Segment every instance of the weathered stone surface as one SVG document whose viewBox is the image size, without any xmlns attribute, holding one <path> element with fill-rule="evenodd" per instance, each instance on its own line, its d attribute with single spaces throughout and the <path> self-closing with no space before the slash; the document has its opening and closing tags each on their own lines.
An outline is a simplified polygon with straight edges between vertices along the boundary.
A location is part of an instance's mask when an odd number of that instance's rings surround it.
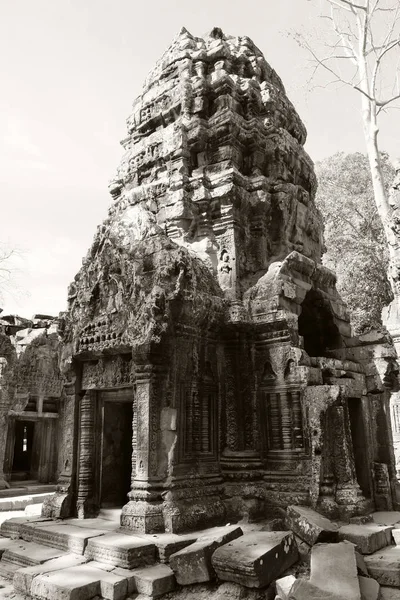
<svg viewBox="0 0 400 600">
<path fill-rule="evenodd" d="M 41 564 L 46 561 L 65 555 L 65 552 L 60 550 L 35 543 L 22 540 L 16 540 L 3 552 L 2 561 L 12 562 L 21 566 L 29 566 Z"/>
<path fill-rule="evenodd" d="M 366 565 L 364 557 L 361 553 L 356 550 L 355 551 L 356 562 L 358 574 L 362 576 L 368 577 L 369 573 Z"/>
<path fill-rule="evenodd" d="M 92 569 L 86 565 L 82 565 L 39 575 L 33 579 L 31 587 L 31 593 L 32 597 L 37 597 L 43 600 L 90 600 L 101 593 L 100 577 L 101 571 L 97 569 Z"/>
<path fill-rule="evenodd" d="M 392 540 L 392 527 L 385 527 L 374 524 L 364 524 L 362 525 L 350 525 L 342 526 L 339 531 L 339 538 L 342 540 L 346 540 L 352 542 L 362 554 L 371 554 L 391 544 Z"/>
<path fill-rule="evenodd" d="M 300 558 L 301 561 L 305 563 L 309 564 L 310 560 L 311 552 L 311 546 L 304 541 L 298 536 L 294 534 L 294 537 L 298 550 Z"/>
<path fill-rule="evenodd" d="M 86 559 L 82 556 L 75 554 L 69 554 L 64 556 L 50 560 L 49 560 L 42 564 L 18 569 L 15 574 L 13 580 L 14 589 L 29 595 L 31 590 L 32 581 L 37 575 L 54 571 L 58 571 L 67 568 L 80 565 L 85 563 Z"/>
<path fill-rule="evenodd" d="M 128 591 L 128 586 L 126 578 L 113 572 L 106 572 L 102 571 L 100 578 L 100 589 L 101 597 L 107 600 L 123 600 L 126 598 Z"/>
<path fill-rule="evenodd" d="M 37 522 L 22 524 L 18 534 L 25 540 L 34 542 L 62 549 L 63 550 L 83 554 L 85 550 L 88 540 L 106 534 L 107 530 L 95 529 L 91 528 L 85 529 L 64 523 L 45 522 Z"/>
<path fill-rule="evenodd" d="M 291 530 L 304 541 L 311 546 L 317 543 L 326 542 L 334 542 L 338 540 L 338 526 L 325 517 L 308 507 L 298 506 L 292 506 L 287 507 L 287 516 L 286 523 Z"/>
<path fill-rule="evenodd" d="M 298 560 L 298 553 L 292 532 L 254 532 L 227 544 L 215 551 L 212 558 L 212 564 L 220 580 L 237 582 L 244 586 L 260 588 L 266 586 L 279 577 L 287 569 Z"/>
<path fill-rule="evenodd" d="M 358 580 L 355 552 L 354 545 L 346 542 L 331 544 L 320 544 L 313 546 L 311 553 L 311 562 L 310 583 L 324 591 L 332 594 L 336 594 L 344 600 L 360 600 L 360 592 Z"/>
<path fill-rule="evenodd" d="M 361 600 L 380 600 L 380 585 L 375 579 L 359 576 L 359 583 L 361 596 Z"/>
<path fill-rule="evenodd" d="M 400 600 L 400 589 L 398 589 L 390 587 L 381 586 L 380 590 L 381 596 L 381 600 Z"/>
<path fill-rule="evenodd" d="M 89 539 L 86 549 L 85 554 L 87 558 L 129 569 L 147 565 L 154 563 L 155 559 L 155 544 L 148 540 L 138 537 L 115 533 L 109 533 L 99 537 Z"/>
<path fill-rule="evenodd" d="M 343 597 L 337 594 L 324 590 L 323 590 L 304 579 L 298 579 L 293 585 L 287 600 L 343 600 Z"/>
<path fill-rule="evenodd" d="M 157 559 L 163 563 L 168 563 L 171 555 L 188 546 L 196 541 L 198 536 L 190 534 L 185 535 L 167 534 L 152 535 L 152 540 L 156 546 Z"/>
<path fill-rule="evenodd" d="M 172 591 L 176 585 L 174 573 L 170 567 L 164 564 L 157 565 L 134 571 L 134 576 L 137 593 L 145 594 L 152 597 L 156 597 Z"/>
<path fill-rule="evenodd" d="M 373 578 L 382 586 L 387 586 L 400 587 L 400 547 L 394 546 L 396 547 L 387 547 L 374 554 L 369 556 L 365 556 L 365 560 L 369 574 Z"/>
<path fill-rule="evenodd" d="M 212 533 L 199 538 L 196 542 L 186 547 L 174 554 L 170 556 L 170 565 L 175 575 L 177 582 L 181 585 L 187 585 L 209 581 L 215 577 L 215 573 L 212 564 L 212 556 L 216 549 L 223 545 L 243 535 L 242 529 L 237 526 L 228 526 L 230 527 L 215 528 Z"/>
<path fill-rule="evenodd" d="M 288 600 L 289 594 L 296 580 L 296 579 L 293 575 L 289 575 L 279 579 L 277 579 L 275 584 L 276 588 L 276 593 L 281 600 Z"/>
</svg>

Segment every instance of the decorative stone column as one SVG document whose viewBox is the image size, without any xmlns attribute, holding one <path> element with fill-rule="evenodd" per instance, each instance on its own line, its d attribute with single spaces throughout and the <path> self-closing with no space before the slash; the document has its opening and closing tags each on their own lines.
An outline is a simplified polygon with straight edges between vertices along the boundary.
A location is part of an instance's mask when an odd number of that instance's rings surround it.
<svg viewBox="0 0 400 600">
<path fill-rule="evenodd" d="M 95 433 L 94 429 L 95 409 L 95 393 L 91 391 L 87 391 L 80 401 L 80 432 L 79 455 L 78 487 L 77 494 L 77 506 L 78 518 L 85 518 L 95 516 L 98 511 L 95 506 L 94 493 L 94 485 L 95 475 L 94 471 L 95 459 Z"/>
<path fill-rule="evenodd" d="M 162 400 L 158 393 L 161 389 L 160 378 L 164 371 L 160 366 L 154 363 L 154 357 L 141 353 L 133 358 L 136 367 L 135 396 L 133 408 L 133 438 L 132 477 L 131 490 L 128 495 L 129 501 L 123 508 L 121 514 L 121 526 L 143 533 L 155 533 L 164 531 L 164 521 L 162 508 L 161 481 L 157 474 L 158 457 L 157 456 L 158 446 L 157 442 L 159 426 L 159 406 Z"/>
<path fill-rule="evenodd" d="M 335 499 L 338 505 L 339 513 L 342 518 L 357 514 L 362 514 L 370 508 L 370 502 L 364 498 L 356 477 L 355 467 L 348 413 L 347 406 L 343 405 L 335 405 L 330 410 L 331 418 L 331 422 L 327 424 L 335 433 L 333 440 L 333 454 L 334 458 L 333 467 L 334 475 L 337 483 Z"/>
<path fill-rule="evenodd" d="M 63 410 L 60 416 L 63 422 L 62 433 L 62 437 L 59 444 L 59 466 L 60 474 L 58 480 L 55 494 L 45 499 L 42 509 L 42 516 L 55 519 L 60 518 L 66 518 L 72 516 L 73 510 L 73 497 L 75 489 L 75 468 L 77 447 L 75 442 L 76 438 L 76 412 L 77 402 L 75 384 L 75 375 L 64 385 L 63 392 Z"/>
</svg>

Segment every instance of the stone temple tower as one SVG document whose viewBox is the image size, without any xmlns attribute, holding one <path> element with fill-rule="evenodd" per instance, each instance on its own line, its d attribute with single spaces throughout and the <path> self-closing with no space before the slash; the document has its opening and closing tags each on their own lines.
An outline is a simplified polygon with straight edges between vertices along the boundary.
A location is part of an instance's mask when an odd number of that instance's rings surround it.
<svg viewBox="0 0 400 600">
<path fill-rule="evenodd" d="M 83 518 L 96 514 L 102 505 L 121 505 L 121 525 L 140 532 L 181 531 L 246 517 L 255 519 L 290 503 L 309 504 L 332 516 L 356 515 L 374 506 L 392 508 L 395 477 L 387 413 L 388 392 L 373 369 L 368 343 L 352 338 L 347 310 L 336 292 L 334 274 L 322 266 L 322 222 L 314 203 L 316 184 L 312 161 L 303 148 L 307 134 L 278 76 L 249 37 L 230 37 L 217 28 L 202 40 L 182 29 L 146 80 L 128 121 L 128 135 L 122 143 L 126 151 L 110 188 L 113 203 L 69 291 L 69 309 L 65 316 L 62 368 L 64 373 L 65 420 L 57 494 L 44 506 L 44 514 L 56 518 L 75 514 Z"/>
</svg>

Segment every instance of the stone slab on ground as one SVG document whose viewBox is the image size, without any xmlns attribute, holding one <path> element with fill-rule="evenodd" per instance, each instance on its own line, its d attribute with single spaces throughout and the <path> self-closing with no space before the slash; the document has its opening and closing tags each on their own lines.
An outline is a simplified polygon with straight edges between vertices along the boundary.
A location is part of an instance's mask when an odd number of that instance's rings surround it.
<svg viewBox="0 0 400 600">
<path fill-rule="evenodd" d="M 176 582 L 174 574 L 172 570 L 168 565 L 163 564 L 160 564 L 133 571 L 134 575 L 136 590 L 139 594 L 144 594 L 151 597 L 156 597 L 167 593 L 173 591 L 176 585 Z"/>
<path fill-rule="evenodd" d="M 379 525 L 386 525 L 388 526 L 395 525 L 395 523 L 400 523 L 400 511 L 378 511 L 373 513 L 372 512 L 372 517 L 375 523 Z"/>
<path fill-rule="evenodd" d="M 199 534 L 183 534 L 181 535 L 170 533 L 164 534 L 156 534 L 152 535 L 152 540 L 156 546 L 157 560 L 163 563 L 168 563 L 171 555 L 196 542 L 199 537 Z M 120 528 L 121 533 L 128 533 L 127 530 Z M 131 536 L 133 532 L 128 532 Z M 143 537 L 142 535 L 138 535 L 138 537 Z"/>
<path fill-rule="evenodd" d="M 381 586 L 385 586 L 400 587 L 400 547 L 392 546 L 383 549 L 373 555 L 365 556 L 365 562 L 370 576 L 377 580 Z"/>
<path fill-rule="evenodd" d="M 77 518 L 67 519 L 62 523 L 76 527 L 82 528 L 86 529 L 105 530 L 109 532 L 114 531 L 114 533 L 119 526 L 119 519 L 118 521 L 97 517 L 99 518 L 85 519 L 79 519 Z M 132 534 L 131 530 L 129 534 Z"/>
<path fill-rule="evenodd" d="M 12 542 L 4 552 L 2 558 L 2 562 L 9 562 L 19 565 L 20 567 L 38 565 L 55 558 L 65 555 L 64 551 L 19 539 Z"/>
<path fill-rule="evenodd" d="M 12 563 L 0 561 L 0 576 L 12 581 L 16 571 L 21 568 L 21 566 L 14 563 Z"/>
<path fill-rule="evenodd" d="M 304 579 L 298 579 L 293 585 L 287 600 L 343 600 L 343 598 L 333 593 L 322 590 L 312 584 L 308 581 Z"/>
<path fill-rule="evenodd" d="M 313 546 L 311 553 L 311 560 L 310 583 L 324 591 L 338 596 L 345 600 L 360 600 L 360 594 L 354 545 L 345 541 L 333 544 L 320 544 Z"/>
<path fill-rule="evenodd" d="M 104 600 L 123 600 L 126 598 L 128 591 L 127 581 L 126 578 L 119 575 L 114 572 L 109 572 L 102 570 L 98 569 L 99 573 L 101 573 L 100 580 L 100 589 L 101 595 Z"/>
<path fill-rule="evenodd" d="M 13 583 L 15 589 L 23 593 L 30 594 L 32 582 L 35 577 L 40 574 L 46 573 L 84 564 L 86 560 L 83 556 L 75 554 L 67 554 L 67 555 L 50 560 L 42 564 L 18 569 L 14 574 Z"/>
<path fill-rule="evenodd" d="M 181 585 L 190 585 L 210 581 L 215 578 L 215 572 L 211 561 L 213 553 L 222 545 L 238 538 L 243 535 L 242 529 L 237 526 L 225 526 L 227 527 L 212 528 L 209 533 L 200 538 L 194 543 L 171 555 L 170 558 L 170 565 L 175 575 L 177 582 Z"/>
<path fill-rule="evenodd" d="M 374 524 L 352 525 L 348 525 L 342 526 L 339 530 L 339 539 L 349 541 L 356 545 L 356 548 L 364 555 L 373 553 L 391 544 L 392 542 L 392 526 L 382 526 Z"/>
<path fill-rule="evenodd" d="M 106 534 L 108 531 L 99 529 L 85 528 L 78 527 L 67 524 L 51 521 L 53 522 L 35 522 L 22 524 L 20 528 L 20 535 L 24 540 L 31 541 L 68 551 L 83 554 L 89 539 Z"/>
<path fill-rule="evenodd" d="M 292 532 L 253 532 L 235 540 L 217 549 L 212 557 L 212 564 L 219 578 L 224 581 L 232 581 L 251 588 L 260 588 L 268 585 L 279 577 L 298 560 L 298 552 Z"/>
<path fill-rule="evenodd" d="M 135 536 L 130 536 L 119 533 L 108 533 L 99 537 L 94 537 L 89 539 L 86 547 L 85 556 L 90 559 L 129 569 L 150 565 L 155 562 L 156 550 L 155 544 L 151 541 Z"/>
<path fill-rule="evenodd" d="M 46 498 L 52 495 L 52 493 L 41 493 L 43 494 L 27 495 L 18 496 L 7 498 L 0 498 L 0 512 L 7 511 L 20 510 L 24 510 L 28 506 L 38 504 L 42 504 Z"/>
<path fill-rule="evenodd" d="M 14 543 L 14 542 L 15 541 L 10 538 L 0 537 L 0 559 L 4 552 L 10 545 Z"/>
<path fill-rule="evenodd" d="M 379 600 L 380 596 L 380 585 L 375 579 L 359 576 L 359 583 L 361 596 L 362 600 Z"/>
<path fill-rule="evenodd" d="M 121 567 L 112 567 L 112 572 L 119 576 L 124 577 L 127 581 L 127 586 L 128 594 L 132 594 L 136 591 L 136 587 L 134 571 L 132 570 L 125 569 Z"/>
<path fill-rule="evenodd" d="M 35 523 L 46 522 L 50 523 L 55 522 L 48 518 L 33 516 L 34 517 L 23 516 L 8 519 L 1 524 L 0 532 L 2 536 L 7 537 L 19 537 L 19 533 L 22 526 L 31 523 Z"/>
<path fill-rule="evenodd" d="M 311 546 L 317 543 L 324 542 L 336 542 L 338 539 L 338 526 L 322 515 L 308 507 L 290 505 L 287 509 L 286 524 L 294 533 L 304 541 Z"/>
<path fill-rule="evenodd" d="M 380 590 L 381 596 L 381 600 L 400 600 L 400 589 L 389 587 L 387 587 L 381 586 Z"/>
<path fill-rule="evenodd" d="M 42 600 L 90 600 L 101 593 L 100 579 L 99 574 L 102 572 L 98 569 L 91 569 L 86 565 L 82 565 L 53 572 L 41 574 L 33 579 L 31 587 L 31 596 L 40 598 Z"/>
<path fill-rule="evenodd" d="M 279 579 L 277 579 L 275 584 L 276 590 L 276 594 L 279 596 L 280 600 L 288 600 L 288 596 L 293 586 L 297 579 L 292 575 L 287 576 Z"/>
</svg>

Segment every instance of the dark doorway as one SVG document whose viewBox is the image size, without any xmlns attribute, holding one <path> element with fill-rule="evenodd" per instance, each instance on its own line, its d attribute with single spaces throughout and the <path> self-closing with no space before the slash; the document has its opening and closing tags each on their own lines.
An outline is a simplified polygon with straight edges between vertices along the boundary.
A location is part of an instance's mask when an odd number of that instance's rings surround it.
<svg viewBox="0 0 400 600">
<path fill-rule="evenodd" d="M 341 338 L 338 328 L 334 322 L 333 316 L 329 306 L 320 293 L 315 290 L 310 290 L 306 295 L 301 307 L 302 310 L 298 320 L 298 327 L 299 335 L 303 336 L 304 340 L 304 348 L 309 355 L 315 357 L 328 356 L 330 349 L 336 349 L 342 347 Z"/>
<path fill-rule="evenodd" d="M 132 401 L 128 402 L 104 401 L 103 426 L 101 493 L 101 507 L 123 506 L 127 501 L 127 495 L 130 489 L 131 481 L 132 457 L 132 420 L 133 414 Z"/>
<path fill-rule="evenodd" d="M 371 497 L 370 477 L 370 473 L 368 455 L 366 445 L 366 436 L 364 422 L 362 412 L 362 402 L 360 398 L 350 398 L 348 402 L 350 425 L 353 448 L 357 480 L 364 495 L 367 498 Z"/>
<path fill-rule="evenodd" d="M 32 450 L 34 437 L 35 423 L 28 421 L 21 421 L 17 420 L 15 423 L 15 435 L 14 454 L 12 470 L 12 479 L 29 479 L 30 475 L 32 460 Z"/>
</svg>

